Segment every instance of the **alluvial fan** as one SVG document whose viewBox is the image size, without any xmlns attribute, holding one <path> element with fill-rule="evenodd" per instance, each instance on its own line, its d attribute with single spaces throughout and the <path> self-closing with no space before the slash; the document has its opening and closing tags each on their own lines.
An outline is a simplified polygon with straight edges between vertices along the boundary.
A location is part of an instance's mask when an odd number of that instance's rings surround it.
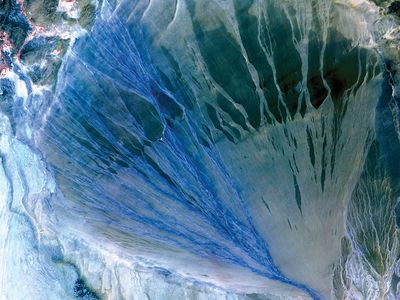
<svg viewBox="0 0 400 300">
<path fill-rule="evenodd" d="M 400 2 L 352 0 L 212 0 L 28 1 L 4 0 L 0 5 L 0 187 L 0 299 L 381 299 L 400 298 L 399 236 L 400 123 L 398 65 Z"/>
</svg>

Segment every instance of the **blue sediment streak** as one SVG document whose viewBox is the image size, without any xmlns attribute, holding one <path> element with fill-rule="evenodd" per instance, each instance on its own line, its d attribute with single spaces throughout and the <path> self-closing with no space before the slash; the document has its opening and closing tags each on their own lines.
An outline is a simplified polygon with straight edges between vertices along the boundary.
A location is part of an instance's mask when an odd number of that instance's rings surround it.
<svg viewBox="0 0 400 300">
<path fill-rule="evenodd" d="M 318 295 L 305 285 L 291 280 L 279 270 L 270 254 L 267 242 L 258 233 L 240 191 L 230 177 L 220 160 L 221 153 L 214 151 L 205 140 L 204 134 L 200 127 L 203 116 L 187 109 L 184 102 L 165 88 L 141 43 L 140 35 L 133 36 L 116 16 L 109 20 L 96 22 L 91 32 L 77 41 L 58 79 L 57 98 L 46 126 L 43 130 L 44 142 L 43 149 L 54 169 L 59 184 L 68 201 L 65 205 L 85 216 L 89 226 L 100 228 L 104 234 L 134 247 L 134 239 L 139 238 L 208 258 L 216 259 L 245 268 L 264 277 L 282 282 L 305 291 L 314 299 L 319 299 Z"/>
</svg>

